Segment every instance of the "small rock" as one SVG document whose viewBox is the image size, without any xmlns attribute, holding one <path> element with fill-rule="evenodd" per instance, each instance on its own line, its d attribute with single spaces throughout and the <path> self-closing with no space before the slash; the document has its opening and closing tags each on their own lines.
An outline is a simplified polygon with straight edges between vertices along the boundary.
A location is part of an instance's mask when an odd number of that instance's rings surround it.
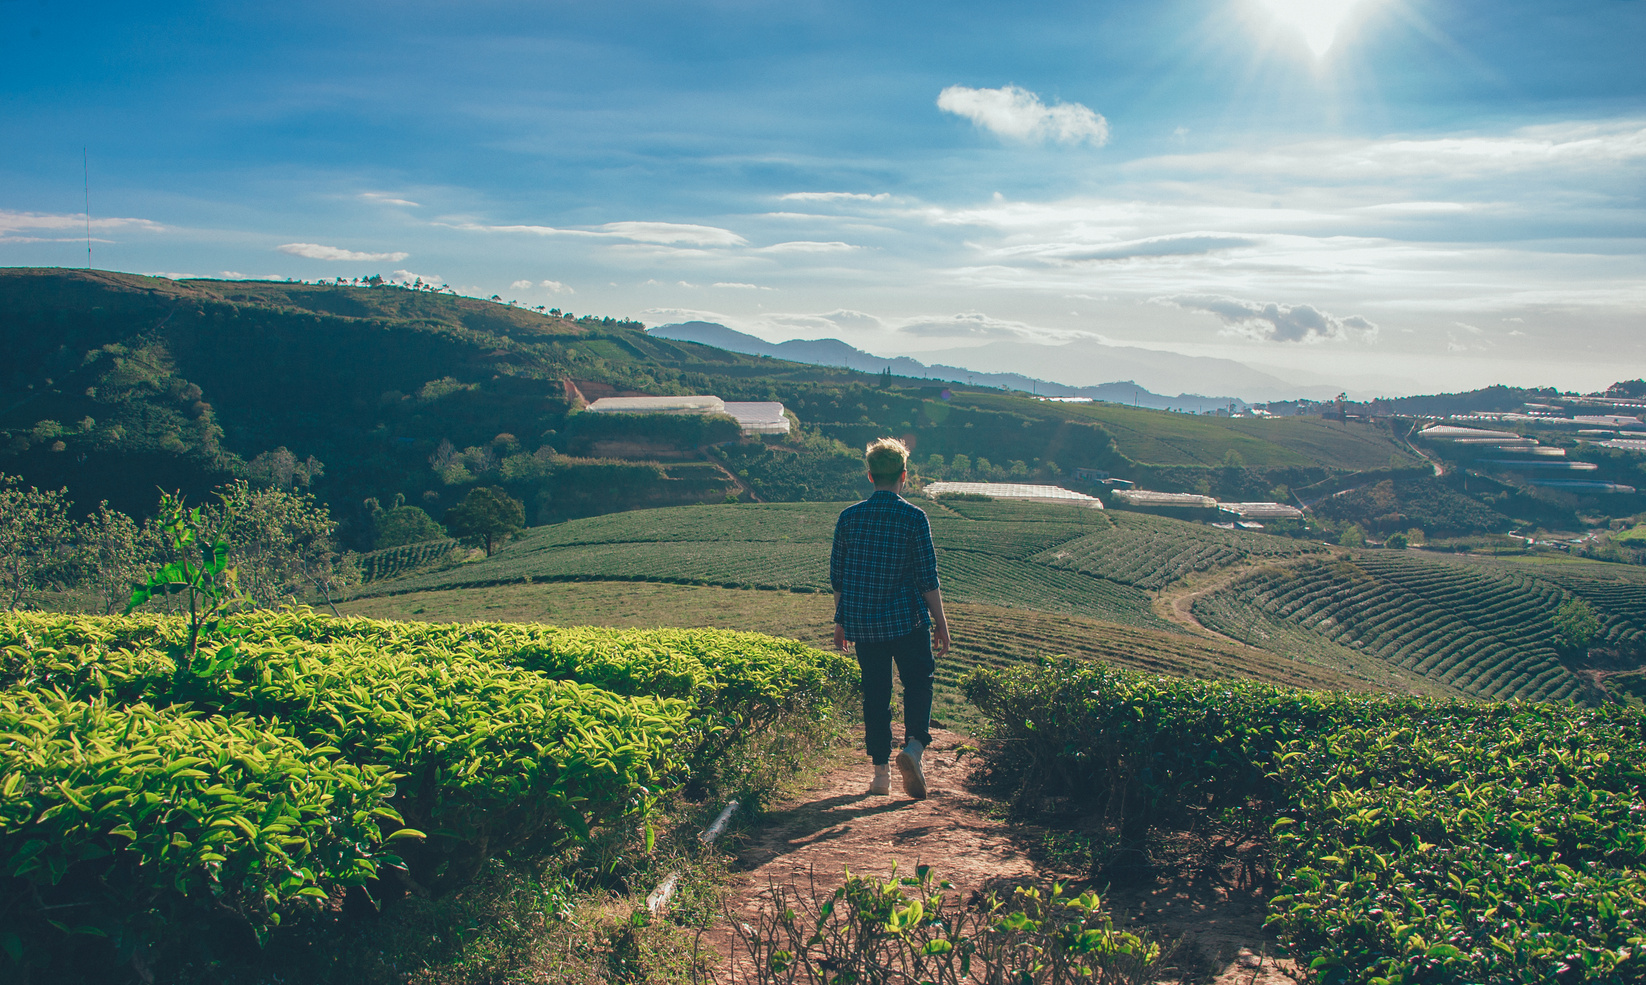
<svg viewBox="0 0 1646 985">
<path fill-rule="evenodd" d="M 1259 956 L 1248 949 L 1242 948 L 1237 952 L 1236 963 L 1243 968 L 1258 968 L 1262 963 L 1263 959 Z"/>
</svg>

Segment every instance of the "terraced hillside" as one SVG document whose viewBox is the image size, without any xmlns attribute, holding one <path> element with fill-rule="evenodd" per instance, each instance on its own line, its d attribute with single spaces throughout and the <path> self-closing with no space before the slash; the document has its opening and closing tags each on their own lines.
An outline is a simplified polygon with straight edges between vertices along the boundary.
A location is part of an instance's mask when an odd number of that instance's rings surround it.
<svg viewBox="0 0 1646 985">
<path fill-rule="evenodd" d="M 1615 566 L 1493 563 L 1484 559 L 1453 559 L 1389 551 L 1358 552 L 1344 559 L 1265 567 L 1195 602 L 1193 612 L 1204 625 L 1254 646 L 1291 649 L 1306 658 L 1336 660 L 1346 648 L 1433 679 L 1471 697 L 1546 700 L 1593 696 L 1593 686 L 1566 664 L 1557 650 L 1552 617 L 1563 600 L 1577 595 L 1590 603 L 1603 625 L 1594 646 L 1614 648 L 1638 660 L 1646 633 L 1646 585 Z"/>
<path fill-rule="evenodd" d="M 1280 556 L 1311 548 L 1291 541 L 1136 515 L 1112 516 L 1099 510 L 1017 503 L 921 503 L 930 517 L 946 599 L 1075 616 L 1170 632 L 1182 631 L 1153 612 L 1149 591 L 1184 572 L 1256 557 Z M 835 520 L 843 504 L 795 504 L 701 506 L 613 514 L 538 528 L 488 560 L 372 585 L 368 595 L 527 581 L 635 580 L 826 593 L 829 551 Z M 1108 542 L 1121 560 L 1107 568 L 1094 560 Z M 1087 570 L 1056 555 L 1067 545 L 1088 561 Z M 1141 559 L 1151 552 L 1161 563 L 1150 569 Z"/>
<path fill-rule="evenodd" d="M 1149 590 L 1157 590 L 1189 574 L 1257 559 L 1291 558 L 1327 552 L 1322 545 L 1276 537 L 1259 537 L 1208 527 L 1196 527 L 1197 536 L 1185 537 L 1181 521 L 1137 513 L 1117 513 L 1109 515 L 1110 527 L 1046 549 L 1032 558 L 1038 563 L 1100 577 Z"/>
</svg>

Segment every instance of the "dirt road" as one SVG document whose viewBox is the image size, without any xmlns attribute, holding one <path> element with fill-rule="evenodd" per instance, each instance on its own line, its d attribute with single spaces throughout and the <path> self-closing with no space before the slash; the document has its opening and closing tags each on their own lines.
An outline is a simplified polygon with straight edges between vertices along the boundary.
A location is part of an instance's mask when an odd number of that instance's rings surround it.
<svg viewBox="0 0 1646 985">
<path fill-rule="evenodd" d="M 951 881 L 962 900 L 978 890 L 1010 891 L 1013 886 L 1061 880 L 1097 890 L 1109 901 L 1118 925 L 1145 928 L 1162 939 L 1185 938 L 1203 974 L 1195 980 L 1223 985 L 1291 985 L 1271 958 L 1254 968 L 1240 964 L 1241 949 L 1259 956 L 1275 949 L 1262 927 L 1266 901 L 1260 892 L 1235 888 L 1225 874 L 1147 878 L 1124 887 L 1085 884 L 1084 873 L 1060 872 L 1035 860 L 1044 829 L 1009 822 L 1000 806 L 968 789 L 969 760 L 958 754 L 968 740 L 953 733 L 934 730 L 934 744 L 924 757 L 930 793 L 924 802 L 904 797 L 894 769 L 893 796 L 870 796 L 866 791 L 871 769 L 859 750 L 843 749 L 810 789 L 774 809 L 727 847 L 734 856 L 730 910 L 746 915 L 759 905 L 759 894 L 774 883 L 807 882 L 814 874 L 819 885 L 831 888 L 842 882 L 845 873 L 885 876 L 895 860 L 900 873 L 911 873 L 917 865 L 931 865 L 939 877 Z M 703 942 L 721 956 L 719 981 L 731 982 L 732 933 L 723 926 Z"/>
</svg>

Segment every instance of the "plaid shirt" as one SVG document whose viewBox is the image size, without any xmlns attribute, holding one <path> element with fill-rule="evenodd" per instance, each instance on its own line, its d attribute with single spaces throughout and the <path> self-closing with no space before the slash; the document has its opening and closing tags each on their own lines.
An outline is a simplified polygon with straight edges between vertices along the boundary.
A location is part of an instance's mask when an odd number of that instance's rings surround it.
<svg viewBox="0 0 1646 985">
<path fill-rule="evenodd" d="M 940 588 L 927 514 L 889 490 L 878 490 L 869 499 L 844 509 L 837 522 L 831 554 L 830 578 L 836 600 L 835 622 L 844 626 L 846 637 L 854 642 L 878 642 L 894 639 L 927 627 L 931 620 L 922 594 Z"/>
</svg>

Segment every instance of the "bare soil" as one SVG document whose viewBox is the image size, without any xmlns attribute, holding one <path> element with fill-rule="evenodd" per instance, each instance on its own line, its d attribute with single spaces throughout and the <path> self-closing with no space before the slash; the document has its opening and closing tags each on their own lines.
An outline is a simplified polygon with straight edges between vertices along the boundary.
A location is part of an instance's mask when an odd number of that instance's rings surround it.
<svg viewBox="0 0 1646 985">
<path fill-rule="evenodd" d="M 1167 942 L 1183 938 L 1187 963 L 1200 969 L 1194 980 L 1222 985 L 1290 985 L 1289 962 L 1276 962 L 1274 939 L 1263 930 L 1267 894 L 1257 887 L 1241 887 L 1231 871 L 1172 872 L 1167 866 L 1118 886 L 1092 884 L 1085 873 L 1061 871 L 1043 861 L 1044 828 L 1009 821 L 1000 806 L 967 786 L 971 765 L 964 756 L 965 736 L 933 729 L 934 743 L 923 758 L 930 795 L 921 802 L 904 795 L 895 766 L 891 796 L 873 796 L 866 792 L 873 768 L 858 749 L 844 747 L 810 787 L 772 810 L 725 846 L 733 854 L 727 909 L 746 918 L 760 905 L 760 894 L 773 884 L 798 883 L 834 888 L 850 873 L 887 876 L 895 862 L 898 872 L 911 875 L 917 865 L 931 865 L 937 876 L 952 883 L 961 900 L 989 890 L 1005 895 L 1015 886 L 1062 881 L 1076 889 L 1094 888 L 1107 900 L 1118 925 L 1143 930 Z M 735 962 L 731 929 L 723 924 L 705 936 L 701 946 L 719 955 L 719 981 L 730 983 Z"/>
</svg>

